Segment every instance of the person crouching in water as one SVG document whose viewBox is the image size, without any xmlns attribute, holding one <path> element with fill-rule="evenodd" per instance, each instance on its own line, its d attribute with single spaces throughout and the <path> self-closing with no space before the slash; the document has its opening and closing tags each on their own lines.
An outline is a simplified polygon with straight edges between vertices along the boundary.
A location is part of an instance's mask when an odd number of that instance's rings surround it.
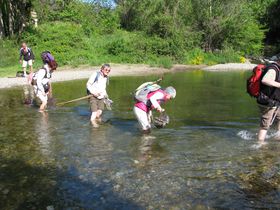
<svg viewBox="0 0 280 210">
<path fill-rule="evenodd" d="M 161 106 L 160 104 L 165 102 L 173 98 L 175 98 L 176 94 L 176 90 L 172 87 L 171 86 L 164 89 L 159 89 L 155 91 L 149 93 L 147 97 L 147 101 L 145 102 L 141 101 L 137 101 L 134 106 L 133 110 L 136 117 L 144 134 L 150 133 L 152 116 L 152 110 L 154 109 L 161 113 L 165 111 Z"/>
<path fill-rule="evenodd" d="M 111 68 L 109 64 L 104 64 L 99 71 L 93 73 L 87 82 L 86 86 L 87 88 L 87 93 L 92 95 L 89 97 L 91 112 L 91 116 L 90 120 L 94 128 L 95 127 L 99 127 L 97 121 L 101 122 L 101 118 L 102 112 L 104 109 L 104 99 L 108 97 L 106 89 L 106 87 L 108 83 L 108 76 L 111 70 Z"/>
<path fill-rule="evenodd" d="M 34 73 L 31 83 L 31 85 L 33 85 L 35 95 L 40 99 L 41 103 L 39 110 L 41 112 L 45 111 L 47 107 L 48 99 L 48 98 L 52 96 L 52 87 L 50 81 L 53 71 L 56 70 L 57 66 L 57 64 L 55 60 L 47 60 L 43 58 L 43 53 L 42 55 L 43 67 L 38 70 L 38 71 Z"/>
<path fill-rule="evenodd" d="M 278 133 L 280 130 L 280 108 L 276 108 L 280 106 L 280 54 L 272 57 L 271 59 L 273 62 L 266 67 L 262 76 L 260 90 L 260 94 L 257 99 L 257 102 L 261 113 L 260 124 L 260 128 L 258 134 L 258 139 L 260 145 L 265 144 L 265 140 L 267 132 L 274 120 L 275 117 L 278 122 L 277 127 Z"/>
</svg>

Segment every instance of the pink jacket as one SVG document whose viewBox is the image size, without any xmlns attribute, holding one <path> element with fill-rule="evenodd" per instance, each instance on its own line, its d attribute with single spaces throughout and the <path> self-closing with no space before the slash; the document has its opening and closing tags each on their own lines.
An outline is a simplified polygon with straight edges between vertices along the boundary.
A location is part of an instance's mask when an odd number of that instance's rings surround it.
<svg viewBox="0 0 280 210">
<path fill-rule="evenodd" d="M 156 101 L 160 104 L 166 102 L 168 100 L 166 96 L 167 96 L 167 93 L 161 89 L 151 92 L 147 95 L 147 99 L 146 103 L 141 101 L 137 101 L 134 106 L 135 106 L 144 111 L 148 113 L 151 110 L 155 108 L 155 104 L 152 104 L 152 101 L 151 103 L 150 98 L 156 94 L 159 97 L 155 99 L 157 100 Z M 160 93 L 162 94 L 159 94 Z"/>
</svg>

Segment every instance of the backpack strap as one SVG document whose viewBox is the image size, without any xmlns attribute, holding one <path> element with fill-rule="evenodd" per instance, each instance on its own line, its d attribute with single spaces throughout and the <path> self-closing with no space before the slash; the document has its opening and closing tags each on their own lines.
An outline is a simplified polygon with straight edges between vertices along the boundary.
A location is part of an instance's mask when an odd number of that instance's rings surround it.
<svg viewBox="0 0 280 210">
<path fill-rule="evenodd" d="M 99 77 L 100 77 L 101 72 L 100 74 L 99 70 L 96 74 L 96 76 L 93 83 L 97 82 Z"/>
<path fill-rule="evenodd" d="M 45 74 L 44 78 L 46 78 L 50 79 L 52 77 L 52 73 L 50 71 L 49 73 L 50 77 L 46 76 L 48 75 L 48 71 L 45 67 L 41 68 L 45 70 Z"/>
<path fill-rule="evenodd" d="M 97 82 L 100 76 L 101 76 L 101 72 L 99 71 L 98 71 L 95 78 L 93 83 Z M 109 85 L 109 76 L 107 76 L 107 85 Z"/>
</svg>

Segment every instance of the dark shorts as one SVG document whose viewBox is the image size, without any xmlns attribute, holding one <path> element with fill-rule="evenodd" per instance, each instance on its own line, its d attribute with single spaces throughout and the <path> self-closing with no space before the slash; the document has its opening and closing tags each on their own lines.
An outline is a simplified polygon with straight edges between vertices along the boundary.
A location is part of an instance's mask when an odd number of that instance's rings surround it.
<svg viewBox="0 0 280 210">
<path fill-rule="evenodd" d="M 91 96 L 89 100 L 90 100 L 90 104 L 91 112 L 96 112 L 98 110 L 104 110 L 104 99 L 99 99 L 93 96 Z"/>
</svg>

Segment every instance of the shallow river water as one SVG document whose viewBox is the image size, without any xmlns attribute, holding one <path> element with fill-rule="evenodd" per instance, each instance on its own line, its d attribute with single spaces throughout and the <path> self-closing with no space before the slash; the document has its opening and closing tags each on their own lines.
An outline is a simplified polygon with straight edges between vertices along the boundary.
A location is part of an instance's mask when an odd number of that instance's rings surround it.
<svg viewBox="0 0 280 210">
<path fill-rule="evenodd" d="M 82 209 L 211 209 L 237 209 L 280 208 L 280 157 L 280 142 L 274 138 L 275 130 L 269 131 L 268 144 L 259 148 L 256 141 L 256 135 L 258 128 L 258 110 L 254 100 L 246 94 L 245 81 L 250 72 L 215 72 L 191 71 L 164 75 L 162 86 L 173 85 L 177 90 L 177 97 L 164 106 L 170 118 L 170 123 L 163 129 L 153 129 L 151 135 L 141 135 L 138 129 L 138 125 L 132 111 L 133 103 L 131 92 L 140 84 L 147 81 L 156 80 L 157 76 L 135 77 L 111 77 L 108 89 L 109 96 L 114 102 L 112 111 L 105 111 L 102 126 L 93 129 L 89 122 L 89 111 L 87 101 L 80 101 L 61 107 L 51 106 L 45 114 L 37 112 L 37 107 L 24 105 L 23 87 L 0 90 L 0 209 L 10 210 L 41 209 L 67 209 L 71 210 Z M 54 84 L 54 97 L 57 102 L 65 101 L 85 96 L 85 79 Z"/>
</svg>

